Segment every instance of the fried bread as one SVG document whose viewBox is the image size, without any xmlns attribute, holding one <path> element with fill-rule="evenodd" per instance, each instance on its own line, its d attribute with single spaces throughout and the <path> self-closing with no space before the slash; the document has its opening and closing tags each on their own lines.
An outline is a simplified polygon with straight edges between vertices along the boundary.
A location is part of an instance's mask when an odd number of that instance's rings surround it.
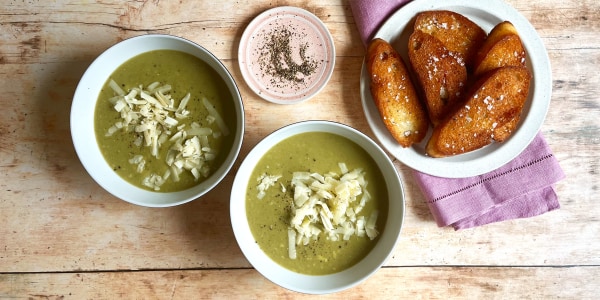
<svg viewBox="0 0 600 300">
<path fill-rule="evenodd" d="M 478 51 L 475 59 L 474 72 L 474 76 L 479 76 L 498 67 L 507 66 L 525 66 L 525 50 L 519 35 L 514 25 L 507 20 L 496 25 L 492 30 Z"/>
<path fill-rule="evenodd" d="M 398 143 L 404 147 L 408 147 L 414 143 L 419 143 L 425 136 L 429 127 L 427 115 L 419 99 L 405 63 L 399 54 L 387 41 L 376 38 L 369 43 L 367 51 L 366 66 L 371 79 L 370 88 L 372 96 L 387 129 Z"/>
<path fill-rule="evenodd" d="M 467 95 L 466 102 L 450 114 L 434 129 L 431 137 L 426 146 L 426 151 L 429 156 L 436 157 L 444 157 L 463 153 L 475 150 L 489 144 L 494 140 L 498 141 L 506 139 L 516 124 L 528 94 L 531 77 L 529 70 L 522 66 L 509 66 L 495 69 L 489 72 L 474 84 L 473 88 Z"/>
<path fill-rule="evenodd" d="M 431 10 L 419 13 L 416 17 L 414 26 L 414 30 L 423 32 L 431 35 L 440 40 L 449 51 L 457 54 L 457 57 L 462 58 L 469 69 L 472 66 L 478 49 L 480 48 L 486 37 L 486 33 L 480 26 L 461 14 L 455 12 L 444 10 Z"/>
<path fill-rule="evenodd" d="M 424 135 L 428 128 L 427 122 L 419 123 L 417 110 L 424 114 L 423 119 L 428 119 L 434 128 L 425 148 L 426 154 L 432 157 L 445 157 L 464 153 L 479 149 L 493 142 L 502 142 L 508 139 L 518 126 L 523 108 L 528 96 L 532 75 L 526 64 L 526 52 L 516 28 L 508 21 L 497 24 L 488 35 L 478 25 L 459 13 L 441 10 L 419 12 L 415 18 L 414 28 L 408 38 L 407 45 L 409 69 L 404 65 L 400 56 L 387 42 L 377 39 L 370 44 L 367 53 L 367 66 L 371 80 L 371 93 L 385 125 L 403 148 L 419 142 L 425 137 L 412 135 L 417 131 L 403 131 L 396 121 L 400 118 L 412 126 L 421 126 L 418 132 Z M 415 94 L 416 101 L 401 104 L 394 100 L 401 98 L 412 99 Z M 411 85 L 411 75 L 414 81 L 414 89 L 406 88 Z M 419 111 L 412 103 L 421 103 Z M 403 74 L 400 78 L 393 73 Z M 407 141 L 405 137 L 415 138 Z"/>
<path fill-rule="evenodd" d="M 421 96 L 426 106 L 430 121 L 435 126 L 447 115 L 450 110 L 461 97 L 467 85 L 467 70 L 461 57 L 457 57 L 456 52 L 449 51 L 440 40 L 432 35 L 416 29 L 409 37 L 408 46 L 408 56 L 417 81 Z"/>
</svg>

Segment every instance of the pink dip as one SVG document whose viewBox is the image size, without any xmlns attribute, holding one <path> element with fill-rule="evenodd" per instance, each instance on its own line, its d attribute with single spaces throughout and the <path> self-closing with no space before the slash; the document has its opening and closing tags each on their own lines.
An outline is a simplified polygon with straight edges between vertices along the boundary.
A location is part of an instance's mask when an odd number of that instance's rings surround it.
<svg viewBox="0 0 600 300">
<path fill-rule="evenodd" d="M 333 41 L 326 27 L 317 17 L 302 9 L 291 7 L 281 7 L 266 11 L 260 15 L 249 24 L 244 33 L 240 42 L 239 57 L 241 71 L 247 83 L 255 93 L 265 99 L 275 103 L 290 104 L 305 100 L 317 94 L 326 84 L 332 74 L 335 57 Z M 286 63 L 286 54 L 288 58 Z"/>
</svg>

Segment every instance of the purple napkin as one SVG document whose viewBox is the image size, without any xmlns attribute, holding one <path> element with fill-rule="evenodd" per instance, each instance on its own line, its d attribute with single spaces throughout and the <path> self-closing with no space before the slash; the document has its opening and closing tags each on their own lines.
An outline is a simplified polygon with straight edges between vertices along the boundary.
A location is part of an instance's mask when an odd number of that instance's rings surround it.
<svg viewBox="0 0 600 300">
<path fill-rule="evenodd" d="M 549 148 L 541 133 L 538 133 L 534 140 L 518 157 L 498 169 L 483 175 L 459 179 L 441 178 L 422 173 L 417 171 L 413 171 L 414 177 L 424 195 L 429 208 L 439 227 L 451 225 L 455 230 L 469 228 L 506 220 L 536 216 L 560 207 L 557 196 L 552 186 L 565 176 L 556 159 Z M 399 8 L 411 0 L 351 0 L 350 3 L 354 18 L 364 44 L 366 46 L 382 23 Z"/>
<path fill-rule="evenodd" d="M 350 3 L 357 26 L 363 42 L 366 45 L 371 39 L 377 30 L 387 18 L 403 5 L 411 1 L 412 0 L 351 0 Z"/>
</svg>

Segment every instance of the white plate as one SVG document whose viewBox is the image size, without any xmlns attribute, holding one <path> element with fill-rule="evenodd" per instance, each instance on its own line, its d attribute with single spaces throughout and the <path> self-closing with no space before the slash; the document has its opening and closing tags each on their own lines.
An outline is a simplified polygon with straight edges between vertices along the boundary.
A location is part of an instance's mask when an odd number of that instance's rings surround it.
<svg viewBox="0 0 600 300">
<path fill-rule="evenodd" d="M 431 129 L 422 143 L 403 149 L 393 138 L 381 120 L 379 113 L 373 102 L 370 90 L 370 79 L 363 62 L 361 77 L 361 92 L 363 108 L 370 127 L 385 149 L 407 166 L 424 173 L 440 177 L 461 178 L 479 175 L 494 170 L 510 161 L 521 153 L 535 137 L 545 118 L 550 103 L 552 83 L 549 59 L 545 48 L 540 38 L 528 20 L 512 7 L 500 0 L 487 1 L 453 0 L 446 1 L 416 0 L 406 5 L 393 14 L 382 26 L 375 36 L 389 41 L 408 63 L 407 50 L 407 40 L 413 29 L 414 18 L 418 12 L 429 10 L 451 10 L 462 14 L 476 23 L 488 32 L 498 23 L 508 20 L 517 28 L 525 48 L 527 56 L 527 64 L 533 75 L 528 98 L 524 106 L 520 122 L 512 136 L 503 143 L 494 143 L 476 151 L 445 158 L 433 158 L 425 155 L 425 146 L 431 133 Z"/>
<path fill-rule="evenodd" d="M 326 26 L 318 17 L 303 9 L 295 7 L 285 6 L 267 10 L 252 20 L 243 32 L 238 51 L 239 66 L 244 79 L 252 91 L 264 99 L 274 103 L 283 104 L 292 104 L 307 100 L 320 92 L 329 80 L 332 74 L 335 62 L 335 49 L 333 40 Z M 267 68 L 272 69 L 271 65 L 265 62 L 271 54 L 266 50 L 273 34 L 282 29 L 288 29 L 292 35 L 289 45 L 292 58 L 296 63 L 302 62 L 301 53 L 305 53 L 306 57 L 316 62 L 316 68 L 313 73 L 304 77 L 302 82 L 296 83 L 270 75 L 263 69 Z"/>
</svg>

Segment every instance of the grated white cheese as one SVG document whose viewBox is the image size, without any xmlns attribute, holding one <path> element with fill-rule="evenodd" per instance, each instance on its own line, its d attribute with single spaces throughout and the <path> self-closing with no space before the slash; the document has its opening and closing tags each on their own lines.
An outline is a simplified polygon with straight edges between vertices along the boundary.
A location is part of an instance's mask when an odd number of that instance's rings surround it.
<svg viewBox="0 0 600 300">
<path fill-rule="evenodd" d="M 112 79 L 110 79 L 109 84 L 109 85 L 117 95 L 121 96 L 125 95 L 125 93 L 116 82 Z"/>
<path fill-rule="evenodd" d="M 365 178 L 365 172 L 361 169 L 355 169 L 349 172 L 345 163 L 340 163 L 341 176 L 331 172 L 324 175 L 306 172 L 294 172 L 291 182 L 291 186 L 293 190 L 293 205 L 288 232 L 289 255 L 290 259 L 296 259 L 296 245 L 307 245 L 311 240 L 317 240 L 320 234 L 324 233 L 327 239 L 334 241 L 343 240 L 349 240 L 351 236 L 366 237 L 372 240 L 376 238 L 378 234 L 376 227 L 378 212 L 374 211 L 368 218 L 359 214 L 371 197 L 366 188 L 368 184 Z M 258 178 L 261 183 L 266 180 L 264 175 Z M 274 183 L 268 180 L 269 185 Z"/>
<path fill-rule="evenodd" d="M 282 177 L 281 175 L 271 175 L 263 174 L 256 180 L 260 182 L 257 186 L 258 193 L 257 196 L 258 199 L 262 199 L 266 195 L 266 191 L 271 187 L 274 186 L 278 179 Z"/>
<path fill-rule="evenodd" d="M 172 89 L 171 85 L 154 82 L 146 87 L 140 85 L 131 89 L 127 94 L 113 79 L 109 79 L 109 85 L 116 95 L 108 100 L 122 118 L 107 130 L 106 136 L 111 136 L 120 131 L 126 134 L 136 134 L 134 145 L 148 147 L 152 156 L 159 159 L 160 147 L 165 146 L 170 147 L 163 162 L 169 167 L 163 176 L 152 173 L 144 178 L 142 184 L 154 190 L 160 190 L 160 186 L 170 179 L 178 182 L 183 171 L 189 171 L 196 180 L 210 175 L 210 167 L 206 162 L 214 160 L 217 155 L 215 148 L 210 145 L 208 136 L 218 140 L 221 134 L 216 134 L 213 128 L 200 126 L 197 122 L 192 122 L 189 129 L 181 121 L 189 116 L 191 112 L 186 109 L 191 97 L 189 92 L 175 106 L 175 101 L 169 93 Z M 209 126 L 215 121 L 218 126 L 218 130 L 224 135 L 228 135 L 229 131 L 224 121 L 211 103 L 204 97 L 203 102 L 210 116 Z M 139 173 L 144 172 L 146 163 L 142 155 L 134 155 L 129 162 L 137 166 L 135 170 Z"/>
<path fill-rule="evenodd" d="M 203 104 L 208 111 L 210 116 L 215 119 L 215 121 L 220 129 L 223 135 L 225 136 L 229 135 L 229 129 L 226 124 L 224 120 L 217 111 L 212 103 L 205 97 L 203 97 L 202 100 Z"/>
<path fill-rule="evenodd" d="M 291 228 L 289 228 L 288 231 L 288 254 L 291 259 L 296 259 L 296 253 L 297 255 L 296 248 L 296 231 Z"/>
</svg>

